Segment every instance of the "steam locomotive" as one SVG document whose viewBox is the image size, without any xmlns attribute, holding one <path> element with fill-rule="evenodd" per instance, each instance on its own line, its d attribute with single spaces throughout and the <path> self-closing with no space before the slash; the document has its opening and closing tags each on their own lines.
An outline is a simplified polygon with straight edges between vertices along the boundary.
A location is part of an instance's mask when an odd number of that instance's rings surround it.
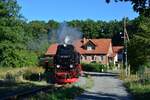
<svg viewBox="0 0 150 100">
<path fill-rule="evenodd" d="M 78 77 L 80 76 L 82 71 L 80 63 L 80 54 L 76 51 L 74 46 L 70 44 L 60 44 L 62 45 L 58 45 L 57 48 L 56 54 L 53 59 L 53 67 L 54 65 L 53 73 L 53 77 L 52 77 L 56 83 L 72 83 L 78 81 Z"/>
</svg>

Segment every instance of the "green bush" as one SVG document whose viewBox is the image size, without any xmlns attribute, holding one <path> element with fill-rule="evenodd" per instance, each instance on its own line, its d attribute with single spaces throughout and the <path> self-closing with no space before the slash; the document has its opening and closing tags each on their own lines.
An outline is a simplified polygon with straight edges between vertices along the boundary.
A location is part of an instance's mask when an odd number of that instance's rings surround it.
<svg viewBox="0 0 150 100">
<path fill-rule="evenodd" d="M 5 55 L 2 56 L 6 56 L 1 58 L 3 58 L 0 62 L 0 66 L 7 67 L 20 67 L 29 66 L 33 66 L 37 65 L 37 61 L 38 63 L 37 58 L 37 57 L 35 53 L 30 52 L 26 50 L 10 50 L 10 52 L 6 52 Z"/>
<path fill-rule="evenodd" d="M 40 81 L 41 79 L 41 78 L 38 73 L 25 73 L 24 75 L 23 73 L 23 78 L 27 80 L 34 81 Z"/>
<path fill-rule="evenodd" d="M 107 70 L 107 66 L 99 63 L 81 63 L 83 71 L 87 71 L 98 72 L 106 71 Z"/>
<path fill-rule="evenodd" d="M 109 70 L 113 70 L 115 66 L 114 63 L 109 63 Z"/>
</svg>

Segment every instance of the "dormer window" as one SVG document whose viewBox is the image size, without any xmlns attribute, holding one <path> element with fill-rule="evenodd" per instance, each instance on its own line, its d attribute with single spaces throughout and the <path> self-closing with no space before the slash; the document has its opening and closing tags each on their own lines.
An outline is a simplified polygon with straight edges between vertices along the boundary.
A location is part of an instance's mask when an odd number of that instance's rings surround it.
<svg viewBox="0 0 150 100">
<path fill-rule="evenodd" d="M 82 48 L 86 50 L 94 50 L 96 46 L 91 40 L 89 40 L 84 44 L 83 43 Z"/>
<path fill-rule="evenodd" d="M 87 50 L 92 50 L 92 46 L 90 45 L 88 45 L 87 48 Z"/>
</svg>

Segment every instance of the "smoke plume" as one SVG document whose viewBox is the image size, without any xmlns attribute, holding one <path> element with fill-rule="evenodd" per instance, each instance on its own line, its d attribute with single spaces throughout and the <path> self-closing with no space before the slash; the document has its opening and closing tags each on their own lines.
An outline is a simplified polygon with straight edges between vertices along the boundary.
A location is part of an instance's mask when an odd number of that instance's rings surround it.
<svg viewBox="0 0 150 100">
<path fill-rule="evenodd" d="M 75 42 L 77 40 L 82 38 L 82 33 L 75 28 L 70 27 L 66 24 L 68 23 L 63 22 L 65 23 L 61 23 L 57 31 L 57 42 L 60 44 L 65 44 L 63 43 L 67 44 L 71 44 Z"/>
<path fill-rule="evenodd" d="M 49 45 L 48 40 L 48 34 L 42 34 L 42 33 L 37 37 L 39 38 L 31 38 L 27 43 L 27 48 L 32 51 L 40 52 L 44 53 Z"/>
</svg>

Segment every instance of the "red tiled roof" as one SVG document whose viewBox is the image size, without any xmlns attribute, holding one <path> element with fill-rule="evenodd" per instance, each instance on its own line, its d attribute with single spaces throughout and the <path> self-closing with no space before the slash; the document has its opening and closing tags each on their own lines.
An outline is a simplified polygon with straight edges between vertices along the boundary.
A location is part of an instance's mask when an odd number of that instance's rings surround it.
<svg viewBox="0 0 150 100">
<path fill-rule="evenodd" d="M 55 55 L 56 53 L 58 44 L 55 43 L 55 44 L 50 45 L 50 46 L 45 54 L 46 55 Z"/>
<path fill-rule="evenodd" d="M 85 40 L 83 44 L 83 41 L 81 39 L 76 41 L 75 41 L 74 45 L 77 51 L 81 54 L 107 54 L 109 49 L 109 47 L 111 43 L 111 39 L 86 39 L 86 42 Z M 56 52 L 58 44 L 52 44 L 48 49 L 46 53 L 46 55 L 54 55 Z M 82 46 L 86 44 L 89 40 L 90 41 L 95 44 L 95 49 L 93 50 L 87 50 L 82 48 Z"/>
<path fill-rule="evenodd" d="M 113 46 L 113 54 L 109 56 L 112 57 L 116 56 L 116 54 L 122 51 L 124 47 L 125 46 Z"/>
<path fill-rule="evenodd" d="M 118 53 L 123 50 L 124 46 L 113 46 L 113 51 L 114 53 Z"/>
<path fill-rule="evenodd" d="M 109 55 L 109 57 L 115 57 L 116 55 L 116 53 L 112 53 L 114 54 Z"/>
<path fill-rule="evenodd" d="M 109 47 L 111 42 L 111 39 L 90 39 L 90 41 L 92 41 L 95 45 L 95 49 L 93 50 L 88 50 L 81 48 L 83 44 L 84 45 L 81 41 L 81 40 L 76 41 L 75 44 L 76 50 L 81 54 L 107 54 L 108 52 Z M 85 40 L 88 41 L 88 40 L 89 39 Z"/>
</svg>

